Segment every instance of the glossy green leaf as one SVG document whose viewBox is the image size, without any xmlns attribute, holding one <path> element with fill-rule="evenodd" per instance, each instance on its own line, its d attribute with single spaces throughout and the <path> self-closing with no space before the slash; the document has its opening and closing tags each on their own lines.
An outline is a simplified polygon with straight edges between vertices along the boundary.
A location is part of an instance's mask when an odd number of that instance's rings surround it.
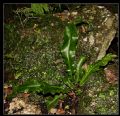
<svg viewBox="0 0 120 116">
<path fill-rule="evenodd" d="M 82 66 L 86 59 L 86 57 L 85 56 L 81 56 L 77 65 L 76 72 L 76 82 L 77 82 L 81 79 L 84 74 L 84 69 L 82 69 Z"/>
<path fill-rule="evenodd" d="M 31 7 L 32 11 L 36 13 L 37 14 L 44 14 L 44 11 L 49 11 L 48 4 L 31 4 Z"/>
<path fill-rule="evenodd" d="M 62 93 L 60 92 L 64 93 L 65 91 L 65 93 L 69 90 L 65 89 L 64 89 L 63 85 L 51 85 L 45 82 L 40 81 L 42 82 L 37 81 L 39 80 L 31 79 L 27 79 L 23 85 L 21 86 L 22 85 L 16 86 L 13 88 L 14 94 L 16 93 L 23 92 L 27 90 L 29 92 L 42 92 L 44 94 L 50 93 L 54 95 L 54 94 L 58 93 Z"/>
<path fill-rule="evenodd" d="M 74 61 L 73 63 L 74 59 L 73 59 L 75 56 L 75 52 L 77 44 L 78 37 L 77 32 L 76 26 L 72 23 L 68 24 L 68 26 L 66 26 L 64 34 L 64 40 L 63 45 L 61 51 L 62 54 L 64 58 L 65 62 L 67 66 L 67 68 L 69 75 L 71 75 L 72 77 L 74 66 Z"/>
<path fill-rule="evenodd" d="M 55 107 L 57 105 L 58 101 L 59 100 L 61 96 L 57 95 L 54 95 L 56 96 L 52 99 L 54 100 L 47 100 L 47 102 L 46 102 L 48 110 L 52 107 Z"/>
<path fill-rule="evenodd" d="M 118 56 L 115 55 L 110 53 L 108 54 L 102 58 L 102 59 L 97 61 L 94 63 L 89 65 L 87 71 L 85 72 L 85 76 L 84 74 L 80 82 L 80 84 L 81 86 L 85 84 L 85 83 L 88 79 L 91 74 L 101 69 L 99 68 L 102 66 L 103 66 L 107 65 L 109 61 L 110 61 L 114 58 Z"/>
</svg>

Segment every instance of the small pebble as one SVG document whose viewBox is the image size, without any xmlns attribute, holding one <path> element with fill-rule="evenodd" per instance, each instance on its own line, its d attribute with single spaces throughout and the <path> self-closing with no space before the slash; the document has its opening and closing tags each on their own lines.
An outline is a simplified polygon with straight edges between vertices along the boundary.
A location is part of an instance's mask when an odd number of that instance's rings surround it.
<svg viewBox="0 0 120 116">
<path fill-rule="evenodd" d="M 70 14 L 74 16 L 78 14 L 78 12 L 76 11 L 75 11 Z"/>
<path fill-rule="evenodd" d="M 51 114 L 55 114 L 57 111 L 57 109 L 55 108 L 51 108 L 50 111 Z"/>
</svg>

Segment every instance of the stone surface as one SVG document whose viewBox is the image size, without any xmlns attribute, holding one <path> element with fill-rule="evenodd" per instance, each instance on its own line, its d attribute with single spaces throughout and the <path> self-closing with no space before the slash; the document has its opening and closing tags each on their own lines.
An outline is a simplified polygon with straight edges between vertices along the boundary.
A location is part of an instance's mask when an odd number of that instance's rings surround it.
<svg viewBox="0 0 120 116">
<path fill-rule="evenodd" d="M 114 84 L 118 84 L 118 79 L 119 75 L 118 71 L 119 73 L 118 69 L 118 65 L 114 64 L 110 65 L 108 65 L 104 70 L 106 78 L 106 80 L 110 83 L 114 85 Z"/>
<path fill-rule="evenodd" d="M 87 5 L 83 7 L 83 8 L 76 11 L 70 11 L 72 12 L 65 11 L 62 13 L 58 13 L 54 14 L 46 15 L 36 18 L 30 18 L 26 23 L 24 28 L 25 29 L 21 28 L 21 24 L 15 20 L 15 23 L 12 24 L 5 28 L 5 41 L 5 46 L 4 44 L 6 58 L 5 59 L 5 70 L 7 70 L 7 68 L 12 71 L 15 79 L 19 79 L 20 78 L 24 80 L 24 79 L 29 78 L 36 78 L 40 80 L 44 80 L 50 84 L 57 84 L 61 83 L 61 79 L 65 74 L 65 68 L 66 68 L 61 55 L 60 50 L 61 46 L 63 43 L 64 30 L 67 23 L 73 20 L 77 17 L 79 16 L 83 18 L 83 20 L 91 24 L 90 28 L 86 25 L 79 26 L 77 27 L 80 32 L 79 33 L 79 37 L 76 59 L 79 59 L 80 55 L 86 55 L 88 59 L 87 60 L 86 65 L 102 58 L 106 53 L 106 51 L 111 43 L 112 39 L 113 40 L 116 33 L 118 21 L 117 16 L 117 14 L 112 13 L 103 6 L 93 5 Z M 10 80 L 7 76 L 6 79 Z"/>
<path fill-rule="evenodd" d="M 79 33 L 79 39 L 77 53 L 77 58 L 79 58 L 81 54 L 86 55 L 88 58 L 87 62 L 90 63 L 100 59 L 106 54 L 106 51 L 114 38 L 115 35 L 117 31 L 118 25 L 118 18 L 117 14 L 112 13 L 104 7 L 103 6 L 93 5 L 86 5 L 81 9 L 77 11 L 73 11 L 71 12 L 65 11 L 64 13 L 60 13 L 53 16 L 46 15 L 42 17 L 34 19 L 35 20 L 30 19 L 26 24 L 26 26 L 24 29 L 14 23 L 15 26 L 17 26 L 16 30 L 14 32 L 10 27 L 10 31 L 7 38 L 5 33 L 5 54 L 10 54 L 9 58 L 10 60 L 7 59 L 8 63 L 8 65 L 6 61 L 6 67 L 13 68 L 15 74 L 14 74 L 16 78 L 20 78 L 24 79 L 29 78 L 38 78 L 42 80 L 46 80 L 49 84 L 56 84 L 61 82 L 61 78 L 64 74 L 64 64 L 62 58 L 60 54 L 60 47 L 63 42 L 64 29 L 67 23 L 68 22 L 72 20 L 76 17 L 78 16 L 82 16 L 85 21 L 90 22 L 91 22 L 92 26 L 88 27 L 84 25 L 80 27 L 78 25 Z M 10 104 L 9 111 L 8 115 L 9 114 L 13 114 L 14 110 L 18 110 L 20 109 L 22 111 L 17 111 L 16 114 L 39 114 L 42 112 L 32 104 L 31 107 L 29 104 L 25 104 L 24 101 L 18 99 L 16 100 L 14 99 Z M 96 101 L 94 101 L 90 105 L 94 107 L 96 105 Z M 96 84 L 98 79 L 97 77 L 96 82 L 94 79 L 92 80 L 94 84 Z M 93 97 L 93 93 L 88 93 L 90 94 L 88 95 Z M 23 73 L 18 77 L 20 71 L 21 72 Z M 100 87 L 98 84 L 98 87 L 96 86 L 95 90 Z M 19 34 L 14 37 L 13 36 L 17 33 L 16 32 Z M 18 35 L 20 35 L 20 38 L 18 38 Z M 8 33 L 6 30 L 4 32 Z M 99 97 L 95 96 L 97 100 L 97 98 Z M 103 100 L 100 100 L 100 104 L 101 102 Z M 13 42 L 12 44 L 12 40 L 13 38 Z M 11 80 L 8 78 L 7 76 L 8 80 Z M 104 88 L 104 84 L 103 82 L 103 86 Z M 103 103 L 102 108 L 104 105 Z"/>
<path fill-rule="evenodd" d="M 31 103 L 26 103 L 25 100 L 22 99 L 18 97 L 15 97 L 15 99 L 14 97 L 10 103 L 8 110 L 8 114 L 11 114 L 9 115 L 14 114 L 42 114 L 40 108 L 38 106 Z"/>
<path fill-rule="evenodd" d="M 84 34 L 80 34 L 79 39 L 79 48 L 78 46 L 79 55 L 82 54 L 83 54 L 89 57 L 89 62 L 93 62 L 100 59 L 105 56 L 106 52 L 106 51 L 110 45 L 112 40 L 113 40 L 117 31 L 118 25 L 118 21 L 117 14 L 114 14 L 112 13 L 103 6 L 95 5 L 85 5 L 87 6 L 80 11 L 79 12 L 80 14 L 78 15 L 82 16 L 85 21 L 93 22 L 92 23 L 92 27 L 90 32 Z"/>
</svg>

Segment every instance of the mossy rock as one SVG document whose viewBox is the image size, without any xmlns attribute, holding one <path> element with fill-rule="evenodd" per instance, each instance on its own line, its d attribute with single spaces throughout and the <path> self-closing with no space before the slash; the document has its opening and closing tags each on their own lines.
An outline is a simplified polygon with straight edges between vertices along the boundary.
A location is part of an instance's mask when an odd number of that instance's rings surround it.
<svg viewBox="0 0 120 116">
<path fill-rule="evenodd" d="M 60 47 L 61 39 L 63 38 L 63 34 L 61 34 L 61 30 L 62 32 L 64 31 L 65 23 L 62 22 L 59 18 L 51 16 L 43 16 L 37 19 L 30 19 L 26 24 L 24 28 L 25 29 L 20 28 L 18 22 L 18 25 L 11 24 L 7 25 L 6 23 L 5 28 L 5 38 L 5 63 L 5 70 L 11 70 L 17 80 L 19 78 L 25 79 L 28 78 L 38 78 L 43 80 L 44 79 L 50 83 L 52 83 L 52 80 L 54 80 L 56 84 L 55 78 L 62 76 L 62 74 L 59 70 L 63 69 L 63 66 L 59 63 L 63 62 L 60 54 Z M 54 23 L 54 27 L 50 25 L 52 24 L 50 23 Z"/>
<path fill-rule="evenodd" d="M 60 51 L 60 48 L 63 42 L 64 30 L 68 22 L 68 20 L 63 21 L 59 18 L 50 14 L 46 14 L 48 15 L 41 15 L 40 17 L 36 18 L 30 18 L 24 25 L 24 27 L 21 27 L 21 23 L 17 20 L 17 22 L 9 24 L 5 24 L 5 38 L 4 43 L 5 43 L 4 47 L 5 51 L 5 67 L 9 68 L 14 74 L 15 78 L 20 78 L 24 79 L 29 78 L 38 78 L 44 80 L 44 79 L 50 83 L 54 83 L 59 82 L 64 75 L 65 77 L 65 68 Z M 80 16 L 84 19 L 83 20 L 89 23 L 91 23 L 92 26 L 88 29 L 84 24 L 81 31 L 79 31 L 79 39 L 78 44 L 77 55 L 76 59 L 80 58 L 81 53 L 82 54 L 88 57 L 87 62 L 90 63 L 95 62 L 95 61 L 100 59 L 105 55 L 106 51 L 108 48 L 115 35 L 117 27 L 116 25 L 117 21 L 116 15 L 107 10 L 105 7 L 96 5 L 88 5 L 77 11 L 78 15 L 76 16 Z M 81 27 L 78 26 L 78 29 L 81 30 Z M 73 19 L 74 21 L 74 16 Z"/>
<path fill-rule="evenodd" d="M 65 67 L 60 51 L 61 46 L 63 42 L 64 31 L 66 24 L 67 26 L 68 21 L 63 21 L 59 18 L 48 14 L 47 15 L 43 15 L 37 18 L 30 18 L 24 25 L 24 29 L 20 24 L 19 20 L 15 20 L 13 23 L 4 25 L 4 33 L 5 37 L 4 42 L 4 65 L 5 71 L 11 72 L 14 77 L 14 79 L 22 79 L 23 81 L 29 78 L 32 78 L 47 82 L 50 84 L 58 84 L 62 82 L 62 78 L 66 77 L 65 76 Z M 117 28 L 117 16 L 106 9 L 105 7 L 96 5 L 87 5 L 82 9 L 78 10 L 78 16 L 82 16 L 84 20 L 84 21 L 89 22 L 93 25 L 92 26 L 89 31 L 84 24 L 82 28 L 78 26 L 79 32 L 79 38 L 77 51 L 76 55 L 77 55 L 76 59 L 78 59 L 79 58 L 81 54 L 87 56 L 87 62 L 88 64 L 100 59 L 105 55 L 106 51 L 114 38 Z M 93 83 L 97 84 L 97 80 L 100 82 L 97 77 L 95 82 L 95 80 L 94 79 Z M 89 105 L 88 101 L 89 103 L 90 98 L 88 97 L 86 105 L 90 106 Z M 7 82 L 10 79 L 7 75 Z M 104 112 L 103 108 L 100 112 Z M 95 87 L 99 87 L 99 85 Z"/>
</svg>

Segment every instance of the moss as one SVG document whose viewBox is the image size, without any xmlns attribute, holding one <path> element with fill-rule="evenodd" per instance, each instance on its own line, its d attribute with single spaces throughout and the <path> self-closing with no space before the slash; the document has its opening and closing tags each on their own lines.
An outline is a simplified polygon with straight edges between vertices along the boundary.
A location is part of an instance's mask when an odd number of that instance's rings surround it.
<svg viewBox="0 0 120 116">
<path fill-rule="evenodd" d="M 65 26 L 67 22 L 63 22 L 58 18 L 51 15 L 43 15 L 36 19 L 29 19 L 25 25 L 24 29 L 20 27 L 20 22 L 18 21 L 17 23 L 13 24 L 5 25 L 5 41 L 4 39 L 5 47 L 4 45 L 5 54 L 8 57 L 5 57 L 5 67 L 12 71 L 16 78 L 20 79 L 25 80 L 28 78 L 33 78 L 41 80 L 47 80 L 45 81 L 51 84 L 61 83 L 61 81 L 65 74 L 65 72 L 63 71 L 66 67 L 64 65 L 63 61 L 62 61 L 56 65 L 55 63 L 58 59 L 62 60 L 62 56 L 60 54 L 59 49 L 61 45 L 62 42 L 63 44 L 63 31 Z M 98 114 L 102 114 L 106 113 L 109 114 L 118 112 L 117 109 L 117 101 L 118 95 L 117 91 L 116 86 L 110 87 L 109 85 L 105 91 L 102 90 L 102 86 L 104 89 L 107 84 L 106 83 L 105 78 L 102 72 L 95 74 L 91 76 L 90 80 L 87 84 L 85 91 L 81 94 L 80 99 L 80 104 L 79 108 L 80 108 L 79 112 L 81 113 L 85 113 L 96 114 L 93 112 L 97 112 Z M 80 35 L 78 48 L 76 60 L 82 54 L 88 57 L 88 63 L 90 63 L 90 61 L 95 61 L 96 57 L 98 54 L 93 48 L 95 47 L 90 47 L 89 44 L 83 43 L 82 39 L 87 35 L 82 34 L 84 35 Z M 95 108 L 90 106 L 94 99 L 97 104 Z M 83 17 L 87 20 L 89 20 L 89 14 L 84 14 L 87 16 Z M 92 19 L 92 23 L 97 23 L 96 22 L 99 20 L 99 16 L 95 16 L 98 17 L 95 22 Z M 89 96 L 88 90 L 92 91 L 92 97 Z M 15 79 L 15 84 L 19 84 L 20 83 L 16 80 Z M 35 24 L 38 25 L 35 29 L 33 28 Z M 101 31 L 96 29 L 94 33 Z M 40 99 L 36 97 L 35 97 L 36 100 Z M 53 23 L 54 26 L 50 25 Z"/>
</svg>

